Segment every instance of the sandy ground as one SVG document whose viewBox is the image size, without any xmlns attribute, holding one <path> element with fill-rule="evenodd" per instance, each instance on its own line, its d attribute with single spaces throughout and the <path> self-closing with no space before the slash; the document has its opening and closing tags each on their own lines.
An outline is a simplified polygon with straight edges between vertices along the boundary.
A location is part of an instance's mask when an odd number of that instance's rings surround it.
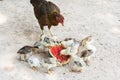
<svg viewBox="0 0 120 80">
<path fill-rule="evenodd" d="M 35 71 L 31 70 L 27 64 L 23 62 L 19 62 L 16 58 L 17 54 L 16 53 L 18 49 L 25 45 L 32 45 L 35 41 L 39 40 L 40 29 L 39 29 L 37 21 L 34 16 L 33 11 L 32 5 L 31 5 L 29 0 L 2 0 L 4 1 L 0 1 L 0 80 L 119 80 L 120 78 L 120 0 L 50 0 L 55 3 L 60 7 L 61 11 L 65 18 L 65 25 L 63 28 L 60 24 L 59 27 L 53 27 L 52 30 L 55 34 L 55 35 L 59 37 L 60 41 L 66 37 L 71 37 L 76 38 L 80 40 L 89 35 L 93 35 L 95 39 L 95 46 L 97 47 L 97 51 L 91 59 L 91 64 L 85 69 L 84 69 L 82 73 L 75 73 L 69 72 L 69 70 L 65 67 L 63 67 L 55 68 L 53 73 L 49 75 L 44 73 L 40 71 Z"/>
</svg>

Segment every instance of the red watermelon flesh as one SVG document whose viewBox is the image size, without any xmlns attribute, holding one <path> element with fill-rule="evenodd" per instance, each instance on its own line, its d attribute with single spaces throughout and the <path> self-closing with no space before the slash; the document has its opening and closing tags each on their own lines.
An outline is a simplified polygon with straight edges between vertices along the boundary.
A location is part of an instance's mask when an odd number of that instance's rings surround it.
<svg viewBox="0 0 120 80">
<path fill-rule="evenodd" d="M 69 62 L 71 56 L 69 55 L 62 55 L 60 54 L 61 50 L 65 49 L 60 45 L 58 46 L 52 46 L 49 50 L 50 54 L 63 64 L 65 64 Z"/>
</svg>

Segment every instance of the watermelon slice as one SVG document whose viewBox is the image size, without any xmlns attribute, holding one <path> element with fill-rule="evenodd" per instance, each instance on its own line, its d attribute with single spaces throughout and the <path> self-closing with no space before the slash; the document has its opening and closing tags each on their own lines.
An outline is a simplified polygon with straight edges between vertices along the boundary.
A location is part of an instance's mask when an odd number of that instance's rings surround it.
<svg viewBox="0 0 120 80">
<path fill-rule="evenodd" d="M 61 50 L 65 49 L 61 46 L 63 45 L 56 45 L 58 46 L 54 46 L 50 47 L 49 52 L 50 54 L 62 64 L 67 64 L 70 60 L 71 56 L 69 55 L 64 55 L 60 54 Z"/>
</svg>

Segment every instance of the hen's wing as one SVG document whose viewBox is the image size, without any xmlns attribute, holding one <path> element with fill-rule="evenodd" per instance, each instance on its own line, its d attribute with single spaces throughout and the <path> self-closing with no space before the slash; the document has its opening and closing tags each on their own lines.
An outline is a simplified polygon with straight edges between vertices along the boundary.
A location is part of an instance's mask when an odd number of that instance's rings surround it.
<svg viewBox="0 0 120 80">
<path fill-rule="evenodd" d="M 38 8 L 35 9 L 36 14 L 37 12 L 36 17 L 39 18 L 43 16 L 47 15 L 47 13 L 46 8 L 47 8 L 45 4 L 41 4 L 43 5 L 39 5 Z"/>
<path fill-rule="evenodd" d="M 53 3 L 49 1 L 48 0 L 47 9 L 48 14 L 51 14 L 55 12 L 58 13 L 60 13 L 60 9 Z"/>
<path fill-rule="evenodd" d="M 37 18 L 39 21 L 40 25 L 44 25 L 42 26 L 47 25 L 49 24 L 48 16 L 46 3 L 47 4 L 46 2 L 45 2 L 41 4 L 40 4 L 36 10 L 35 11 L 36 14 L 35 14 Z"/>
<path fill-rule="evenodd" d="M 60 13 L 60 9 L 53 3 L 49 1 L 48 2 L 44 2 L 44 3 L 39 5 L 38 10 L 40 11 L 38 11 L 41 16 L 51 14 L 55 12 L 58 13 Z"/>
</svg>

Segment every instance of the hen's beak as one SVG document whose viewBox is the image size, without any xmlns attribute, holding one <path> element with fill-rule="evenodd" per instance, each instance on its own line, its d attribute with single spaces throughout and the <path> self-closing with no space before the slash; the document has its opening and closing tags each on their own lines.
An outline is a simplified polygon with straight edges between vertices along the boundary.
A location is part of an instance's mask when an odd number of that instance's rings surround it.
<svg viewBox="0 0 120 80">
<path fill-rule="evenodd" d="M 64 22 L 60 23 L 63 25 L 61 26 L 64 26 Z"/>
</svg>

